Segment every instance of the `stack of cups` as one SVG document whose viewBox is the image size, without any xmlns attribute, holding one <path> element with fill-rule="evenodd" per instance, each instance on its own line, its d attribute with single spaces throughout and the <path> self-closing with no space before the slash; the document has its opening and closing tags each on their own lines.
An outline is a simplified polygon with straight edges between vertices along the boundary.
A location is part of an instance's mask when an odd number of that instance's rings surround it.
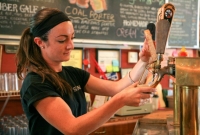
<svg viewBox="0 0 200 135">
<path fill-rule="evenodd" d="M 4 94 L 7 93 L 7 94 L 9 93 L 16 94 L 14 93 L 19 92 L 20 89 L 22 84 L 22 81 L 18 79 L 17 74 L 18 73 L 0 73 L 0 97 L 3 92 Z"/>
<path fill-rule="evenodd" d="M 28 126 L 28 121 L 25 115 L 21 115 L 19 116 L 13 116 L 15 117 L 9 116 L 3 116 L 0 120 L 0 135 L 29 135 Z"/>
</svg>

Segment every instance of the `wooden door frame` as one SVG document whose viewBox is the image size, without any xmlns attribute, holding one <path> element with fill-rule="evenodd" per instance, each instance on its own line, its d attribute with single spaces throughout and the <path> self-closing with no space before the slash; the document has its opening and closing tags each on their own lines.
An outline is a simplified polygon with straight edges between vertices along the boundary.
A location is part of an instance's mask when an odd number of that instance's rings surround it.
<svg viewBox="0 0 200 135">
<path fill-rule="evenodd" d="M 0 74 L 1 72 L 2 60 L 3 47 L 3 45 L 0 45 Z"/>
</svg>

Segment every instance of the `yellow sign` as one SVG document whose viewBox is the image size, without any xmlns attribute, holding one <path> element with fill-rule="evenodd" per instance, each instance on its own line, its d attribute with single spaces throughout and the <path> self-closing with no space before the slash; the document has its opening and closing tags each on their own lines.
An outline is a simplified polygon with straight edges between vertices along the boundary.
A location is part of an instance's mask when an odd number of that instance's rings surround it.
<svg viewBox="0 0 200 135">
<path fill-rule="evenodd" d="M 65 66 L 71 66 L 76 67 L 82 69 L 82 59 L 83 53 L 82 49 L 74 49 L 73 51 L 72 49 L 70 56 L 70 60 L 68 61 L 62 62 L 62 65 Z"/>
</svg>

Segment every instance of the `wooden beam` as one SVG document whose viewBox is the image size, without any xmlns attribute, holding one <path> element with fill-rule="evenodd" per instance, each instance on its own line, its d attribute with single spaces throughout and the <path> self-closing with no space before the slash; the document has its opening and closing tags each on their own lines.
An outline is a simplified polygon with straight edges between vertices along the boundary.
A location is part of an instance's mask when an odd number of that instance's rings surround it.
<svg viewBox="0 0 200 135">
<path fill-rule="evenodd" d="M 0 45 L 0 74 L 1 72 L 2 60 L 2 55 L 3 51 L 2 53 L 3 49 L 3 45 Z"/>
</svg>

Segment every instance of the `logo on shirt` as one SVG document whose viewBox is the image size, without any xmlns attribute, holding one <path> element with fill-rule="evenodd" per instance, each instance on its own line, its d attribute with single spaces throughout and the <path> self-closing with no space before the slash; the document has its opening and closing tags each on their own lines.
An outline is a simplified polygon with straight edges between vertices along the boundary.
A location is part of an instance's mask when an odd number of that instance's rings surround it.
<svg viewBox="0 0 200 135">
<path fill-rule="evenodd" d="M 72 88 L 74 92 L 76 92 L 80 90 L 81 90 L 81 88 L 79 84 L 78 86 L 76 86 Z"/>
</svg>

